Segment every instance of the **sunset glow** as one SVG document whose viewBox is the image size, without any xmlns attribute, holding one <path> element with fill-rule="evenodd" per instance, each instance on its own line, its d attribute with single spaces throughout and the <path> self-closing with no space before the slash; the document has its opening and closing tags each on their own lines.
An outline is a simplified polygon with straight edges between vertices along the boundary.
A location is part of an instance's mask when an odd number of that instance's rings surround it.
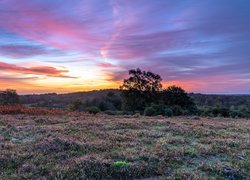
<svg viewBox="0 0 250 180">
<path fill-rule="evenodd" d="M 175 84 L 181 86 L 189 92 L 212 93 L 250 93 L 250 61 L 249 57 L 250 47 L 250 1 L 239 0 L 183 1 L 153 0 L 149 1 L 139 0 L 135 1 L 125 0 L 76 0 L 72 1 L 52 0 L 31 0 L 27 1 L 9 0 L 0 1 L 0 89 L 14 88 L 21 94 L 54 92 L 61 93 L 99 89 L 119 88 L 129 69 L 138 67 L 144 70 L 148 70 L 160 74 L 164 81 L 164 86 Z"/>
</svg>

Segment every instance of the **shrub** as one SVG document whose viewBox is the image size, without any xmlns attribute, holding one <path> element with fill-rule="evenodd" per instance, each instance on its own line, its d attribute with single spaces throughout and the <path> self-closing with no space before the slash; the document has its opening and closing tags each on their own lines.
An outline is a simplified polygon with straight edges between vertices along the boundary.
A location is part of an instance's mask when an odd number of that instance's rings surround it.
<svg viewBox="0 0 250 180">
<path fill-rule="evenodd" d="M 15 105 L 20 103 L 18 94 L 17 94 L 15 90 L 9 89 L 5 90 L 7 91 L 0 91 L 0 105 Z"/>
<path fill-rule="evenodd" d="M 164 111 L 164 115 L 168 117 L 172 117 L 173 116 L 173 112 L 172 109 L 168 108 L 165 108 Z"/>
<path fill-rule="evenodd" d="M 229 117 L 236 118 L 240 117 L 241 114 L 240 113 L 238 110 L 231 110 L 229 114 L 231 116 Z"/>
<path fill-rule="evenodd" d="M 178 105 L 174 105 L 176 106 L 172 106 L 171 108 L 173 112 L 174 117 L 175 116 L 178 116 L 183 115 L 183 109 Z"/>
<path fill-rule="evenodd" d="M 146 116 L 155 116 L 156 114 L 156 112 L 154 108 L 152 107 L 147 107 L 146 109 L 145 107 L 144 114 Z"/>
<path fill-rule="evenodd" d="M 183 115 L 187 116 L 191 115 L 195 115 L 197 113 L 192 113 L 191 111 L 187 110 L 183 110 Z"/>
<path fill-rule="evenodd" d="M 220 108 L 220 115 L 224 117 L 229 117 L 230 115 L 229 116 L 230 112 L 228 108 Z"/>
<path fill-rule="evenodd" d="M 155 115 L 163 115 L 164 116 L 165 115 L 165 111 L 166 105 L 162 104 L 152 104 L 152 106 L 151 106 L 155 111 Z"/>
<path fill-rule="evenodd" d="M 203 116 L 218 117 L 223 117 L 240 118 L 246 118 L 250 117 L 250 113 L 249 110 L 246 109 L 230 108 L 231 109 L 227 108 L 216 107 L 212 108 L 211 107 L 209 108 L 200 109 L 201 113 L 199 113 Z"/>
<path fill-rule="evenodd" d="M 212 113 L 216 118 L 216 116 L 229 117 L 229 113 L 230 115 L 229 110 L 230 109 L 225 108 L 216 107 L 214 108 L 213 108 Z"/>
<path fill-rule="evenodd" d="M 92 107 L 87 107 L 85 110 L 91 114 L 96 114 L 100 112 L 100 109 L 99 108 L 95 106 L 90 106 Z"/>
<path fill-rule="evenodd" d="M 82 105 L 83 105 L 81 101 L 77 100 L 78 101 L 75 101 L 69 104 L 68 109 L 71 111 L 81 111 L 82 107 Z"/>
<path fill-rule="evenodd" d="M 166 89 L 164 89 L 161 93 L 161 99 L 164 103 L 165 104 L 169 106 L 177 106 L 177 105 L 185 109 L 190 109 L 188 110 L 195 109 L 196 109 L 195 104 L 192 98 L 190 98 L 186 91 L 180 87 L 175 86 L 171 86 Z"/>
</svg>

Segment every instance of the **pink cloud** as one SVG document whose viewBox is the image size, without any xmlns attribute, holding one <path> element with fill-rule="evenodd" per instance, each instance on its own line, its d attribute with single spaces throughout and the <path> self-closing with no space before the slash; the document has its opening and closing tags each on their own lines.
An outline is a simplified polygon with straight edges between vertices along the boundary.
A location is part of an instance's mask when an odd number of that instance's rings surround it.
<svg viewBox="0 0 250 180">
<path fill-rule="evenodd" d="M 53 77 L 70 78 L 76 78 L 74 77 L 68 76 L 63 73 L 66 73 L 70 71 L 66 70 L 60 70 L 53 67 L 47 66 L 43 66 L 31 67 L 29 68 L 6 63 L 4 62 L 0 62 L 0 70 L 3 72 L 19 73 L 24 74 L 44 75 Z"/>
<path fill-rule="evenodd" d="M 24 3 L 20 3 L 13 0 L 5 4 L 3 2 L 2 4 L 4 8 L 4 4 L 12 14 L 5 13 L 1 13 L 0 20 L 0 26 L 8 30 L 30 39 L 44 44 L 63 49 L 79 49 L 86 48 L 83 50 L 94 48 L 98 49 L 101 45 L 103 38 L 101 35 L 92 32 L 90 25 L 94 22 L 86 21 L 87 22 L 74 19 L 70 19 L 66 17 L 63 17 L 48 9 L 45 11 L 43 7 L 36 4 L 31 1 L 28 1 Z"/>
<path fill-rule="evenodd" d="M 110 63 L 102 62 L 98 64 L 99 67 L 104 68 L 119 68 L 120 66 L 112 64 L 113 63 Z"/>
</svg>

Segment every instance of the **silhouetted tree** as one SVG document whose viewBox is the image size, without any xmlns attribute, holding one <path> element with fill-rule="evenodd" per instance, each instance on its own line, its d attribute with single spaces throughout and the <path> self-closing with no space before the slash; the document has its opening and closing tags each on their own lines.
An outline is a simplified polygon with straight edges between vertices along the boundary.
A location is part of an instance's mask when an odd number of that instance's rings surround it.
<svg viewBox="0 0 250 180">
<path fill-rule="evenodd" d="M 161 90 L 162 86 L 161 82 L 162 80 L 160 76 L 149 71 L 143 71 L 138 68 L 136 69 L 129 70 L 129 75 L 131 76 L 127 79 L 125 79 L 123 85 L 121 86 L 124 105 L 124 109 L 126 110 L 133 111 L 139 110 L 140 111 L 144 110 L 144 108 L 154 102 L 157 102 L 159 97 L 159 91 Z"/>
<path fill-rule="evenodd" d="M 13 105 L 18 104 L 20 103 L 18 94 L 17 94 L 16 90 L 8 89 L 5 91 L 1 91 L 0 94 L 0 104 L 3 105 Z"/>
<path fill-rule="evenodd" d="M 195 108 L 195 105 L 193 101 L 184 90 L 180 87 L 175 86 L 171 86 L 161 92 L 161 99 L 163 102 L 165 104 L 169 106 L 179 106 L 184 109 L 188 109 L 190 110 Z"/>
</svg>

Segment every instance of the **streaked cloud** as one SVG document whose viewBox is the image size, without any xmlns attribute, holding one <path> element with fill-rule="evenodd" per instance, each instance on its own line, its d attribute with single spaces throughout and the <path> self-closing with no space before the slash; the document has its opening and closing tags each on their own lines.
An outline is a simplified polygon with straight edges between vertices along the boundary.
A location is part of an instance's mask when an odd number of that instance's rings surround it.
<svg viewBox="0 0 250 180">
<path fill-rule="evenodd" d="M 48 66 L 44 66 L 26 67 L 19 66 L 12 64 L 10 64 L 3 62 L 0 61 L 0 68 L 1 72 L 16 73 L 25 74 L 42 75 L 48 76 L 51 77 L 69 78 L 76 78 L 74 77 L 73 77 L 65 75 L 65 73 L 70 72 L 67 70 L 63 70 L 57 69 L 53 67 Z"/>
<path fill-rule="evenodd" d="M 165 79 L 165 85 L 175 83 L 182 86 L 190 91 L 212 93 L 250 93 L 249 57 L 250 45 L 249 37 L 250 33 L 250 2 L 245 0 L 233 1 L 223 0 L 219 1 L 215 0 L 200 1 L 190 0 L 181 1 L 153 0 L 146 1 L 142 0 L 133 1 L 119 0 L 84 0 L 65 1 L 57 0 L 33 0 L 22 2 L 15 0 L 0 1 L 0 60 L 0 73 L 31 75 L 39 76 L 40 79 L 24 80 L 38 92 L 43 92 L 57 90 L 61 92 L 64 87 L 65 92 L 98 88 L 119 87 L 119 83 L 127 76 L 127 69 L 138 67 L 158 73 Z M 25 77 L 16 76 L 16 82 L 21 82 L 21 78 Z M 15 80 L 9 81 L 9 86 L 13 86 Z M 7 88 L 6 80 L 0 77 L 0 82 L 4 81 Z M 46 78 L 41 83 L 41 77 Z M 64 78 L 61 82 L 59 78 Z M 20 88 L 17 84 L 16 89 Z"/>
</svg>

